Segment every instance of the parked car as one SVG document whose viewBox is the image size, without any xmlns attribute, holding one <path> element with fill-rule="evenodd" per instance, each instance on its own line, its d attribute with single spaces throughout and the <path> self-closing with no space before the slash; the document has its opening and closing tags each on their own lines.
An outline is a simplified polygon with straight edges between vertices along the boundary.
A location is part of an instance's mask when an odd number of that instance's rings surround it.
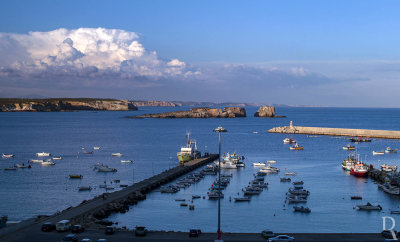
<svg viewBox="0 0 400 242">
<path fill-rule="evenodd" d="M 198 230 L 196 229 L 190 229 L 189 233 L 189 237 L 198 237 L 199 235 Z"/>
<path fill-rule="evenodd" d="M 78 239 L 75 234 L 69 234 L 65 236 L 61 242 L 78 242 Z"/>
<path fill-rule="evenodd" d="M 71 232 L 74 233 L 79 233 L 84 232 L 84 227 L 81 225 L 73 225 L 71 229 Z"/>
<path fill-rule="evenodd" d="M 145 236 L 146 234 L 146 227 L 142 226 L 136 226 L 135 233 L 136 236 Z"/>
<path fill-rule="evenodd" d="M 291 242 L 295 241 L 295 238 L 293 237 L 287 236 L 289 235 L 279 235 L 275 237 L 273 237 L 268 239 L 269 242 L 276 242 L 274 241 L 281 242 Z"/>
<path fill-rule="evenodd" d="M 105 230 L 105 234 L 106 234 L 110 235 L 115 233 L 115 228 L 112 226 L 107 226 Z"/>
<path fill-rule="evenodd" d="M 62 232 L 70 230 L 71 226 L 71 224 L 69 220 L 62 220 L 58 222 L 57 222 L 56 226 L 56 230 L 60 232 Z"/>
<path fill-rule="evenodd" d="M 261 233 L 261 235 L 264 239 L 268 239 L 274 237 L 275 235 L 271 230 L 267 229 L 265 231 L 264 229 Z"/>
<path fill-rule="evenodd" d="M 383 237 L 392 239 L 393 237 L 392 230 L 383 230 L 381 233 L 381 234 Z M 397 231 L 395 230 L 393 230 L 394 234 L 397 235 Z"/>
<path fill-rule="evenodd" d="M 43 224 L 41 228 L 41 231 L 46 232 L 52 231 L 56 229 L 56 225 L 50 222 L 47 222 Z"/>
</svg>

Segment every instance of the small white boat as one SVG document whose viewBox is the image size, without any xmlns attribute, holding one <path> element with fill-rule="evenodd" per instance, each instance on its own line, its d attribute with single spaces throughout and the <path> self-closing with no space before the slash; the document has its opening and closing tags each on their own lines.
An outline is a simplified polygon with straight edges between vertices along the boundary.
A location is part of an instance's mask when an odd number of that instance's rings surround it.
<svg viewBox="0 0 400 242">
<path fill-rule="evenodd" d="M 51 159 L 56 160 L 60 160 L 64 159 L 60 156 L 58 157 L 54 157 Z"/>
<path fill-rule="evenodd" d="M 285 175 L 288 176 L 294 176 L 297 174 L 294 172 L 285 172 Z"/>
<path fill-rule="evenodd" d="M 369 210 L 367 211 L 376 210 L 382 210 L 382 207 L 379 205 L 375 206 L 371 204 L 369 202 L 365 205 L 357 205 L 357 208 L 360 210 Z"/>
<path fill-rule="evenodd" d="M 266 165 L 265 161 L 264 163 L 259 162 L 261 163 L 253 163 L 253 166 L 258 167 L 262 167 L 266 166 Z"/>
<path fill-rule="evenodd" d="M 45 160 L 34 159 L 29 161 L 32 163 L 43 163 L 44 161 Z"/>
<path fill-rule="evenodd" d="M 55 165 L 55 163 L 51 161 L 45 161 L 40 164 L 42 166 L 50 166 Z"/>
<path fill-rule="evenodd" d="M 35 154 L 39 157 L 46 157 L 51 156 L 51 153 L 42 152 L 41 153 L 37 153 Z"/>
<path fill-rule="evenodd" d="M 288 202 L 291 203 L 306 203 L 307 201 L 307 199 L 303 197 L 295 197 L 291 198 L 288 198 Z"/>
<path fill-rule="evenodd" d="M 17 164 L 16 167 L 19 168 L 31 168 L 31 165 L 27 164 L 29 165 L 21 164 Z"/>
<path fill-rule="evenodd" d="M 385 150 L 385 153 L 397 153 L 398 149 L 392 149 L 389 147 L 388 146 Z"/>
<path fill-rule="evenodd" d="M 297 141 L 291 138 L 285 138 L 283 141 L 284 145 L 285 144 L 297 143 L 295 142 Z"/>
<path fill-rule="evenodd" d="M 108 167 L 107 165 L 99 165 L 101 166 L 97 166 L 96 168 L 98 171 L 99 172 L 117 172 L 117 169 Z"/>
<path fill-rule="evenodd" d="M 133 163 L 133 161 L 131 160 L 121 160 L 121 163 Z"/>
<path fill-rule="evenodd" d="M 383 151 L 373 151 L 372 154 L 375 155 L 383 155 L 386 153 Z"/>
<path fill-rule="evenodd" d="M 267 163 L 272 164 L 276 163 L 278 161 L 272 160 L 271 161 L 267 161 Z"/>
<path fill-rule="evenodd" d="M 2 157 L 2 158 L 6 159 L 7 158 L 14 158 L 14 155 L 12 154 L 4 154 L 3 152 Z"/>
<path fill-rule="evenodd" d="M 120 153 L 119 153 L 112 153 L 111 156 L 113 156 L 120 157 L 124 155 Z"/>
<path fill-rule="evenodd" d="M 99 147 L 93 147 L 94 150 L 99 150 L 101 148 Z"/>
<path fill-rule="evenodd" d="M 293 189 L 291 188 L 288 190 L 290 194 L 297 195 L 309 195 L 310 193 L 310 192 L 304 189 Z"/>
</svg>

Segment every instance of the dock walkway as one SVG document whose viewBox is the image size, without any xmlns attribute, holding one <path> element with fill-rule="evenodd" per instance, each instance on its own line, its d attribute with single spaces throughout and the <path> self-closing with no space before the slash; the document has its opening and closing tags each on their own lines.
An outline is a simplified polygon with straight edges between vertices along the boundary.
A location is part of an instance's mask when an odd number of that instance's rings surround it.
<svg viewBox="0 0 400 242">
<path fill-rule="evenodd" d="M 275 127 L 267 131 L 270 133 L 301 134 L 320 135 L 340 136 L 361 137 L 377 138 L 394 139 L 400 139 L 400 131 L 382 130 L 357 129 L 332 128 L 318 127 L 290 126 L 285 126 L 281 127 Z"/>
</svg>

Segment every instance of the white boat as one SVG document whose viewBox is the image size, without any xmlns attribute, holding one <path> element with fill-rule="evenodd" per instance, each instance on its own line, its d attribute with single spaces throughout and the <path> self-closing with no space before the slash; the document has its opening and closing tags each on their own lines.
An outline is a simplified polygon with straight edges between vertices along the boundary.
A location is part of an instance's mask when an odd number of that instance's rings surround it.
<svg viewBox="0 0 400 242">
<path fill-rule="evenodd" d="M 294 195 L 309 195 L 310 193 L 310 192 L 304 189 L 293 189 L 291 188 L 287 191 L 290 191 L 288 192 Z"/>
<path fill-rule="evenodd" d="M 291 203 L 306 203 L 307 201 L 307 199 L 303 197 L 296 197 L 298 196 L 292 198 L 288 198 L 288 202 Z"/>
<path fill-rule="evenodd" d="M 41 166 L 48 166 L 55 165 L 55 163 L 51 161 L 47 161 L 49 160 L 43 162 L 42 161 Z"/>
<path fill-rule="evenodd" d="M 265 167 L 259 170 L 261 171 L 258 172 L 261 172 L 269 174 L 275 174 L 279 173 L 279 169 L 277 168 L 266 166 L 268 167 Z"/>
<path fill-rule="evenodd" d="M 237 169 L 237 167 L 236 163 L 235 163 L 231 161 L 227 161 L 223 160 L 220 164 L 221 164 L 221 168 L 224 169 Z M 219 161 L 215 161 L 214 164 L 218 166 L 219 165 Z"/>
<path fill-rule="evenodd" d="M 288 176 L 294 176 L 297 174 L 294 172 L 285 172 L 285 175 Z"/>
<path fill-rule="evenodd" d="M 267 161 L 267 163 L 272 164 L 276 163 L 278 161 L 272 160 L 271 161 Z"/>
<path fill-rule="evenodd" d="M 112 153 L 111 156 L 113 156 L 120 157 L 124 155 L 120 153 L 119 153 Z"/>
<path fill-rule="evenodd" d="M 384 164 L 382 166 L 381 164 L 381 169 L 384 171 L 388 172 L 392 172 L 396 171 L 398 167 L 395 165 L 392 166 Z"/>
<path fill-rule="evenodd" d="M 260 162 L 261 163 L 253 163 L 253 166 L 258 167 L 262 167 L 266 166 L 266 165 L 265 161 L 264 163 Z"/>
<path fill-rule="evenodd" d="M 34 159 L 29 161 L 32 163 L 43 163 L 44 161 L 45 160 Z"/>
<path fill-rule="evenodd" d="M 17 164 L 16 167 L 19 168 L 31 168 L 31 165 L 27 164 L 29 165 L 21 164 Z"/>
<path fill-rule="evenodd" d="M 208 195 L 209 197 L 209 199 L 213 199 L 224 198 L 224 194 L 220 191 L 216 190 L 211 191 Z"/>
<path fill-rule="evenodd" d="M 388 146 L 385 150 L 385 153 L 397 153 L 398 149 L 392 149 L 389 147 Z"/>
<path fill-rule="evenodd" d="M 93 147 L 94 150 L 99 150 L 101 148 L 99 147 Z"/>
<path fill-rule="evenodd" d="M 383 155 L 386 153 L 383 151 L 373 151 L 372 154 L 375 155 Z"/>
<path fill-rule="evenodd" d="M 245 167 L 245 163 L 241 161 L 238 161 L 236 164 L 237 167 Z"/>
<path fill-rule="evenodd" d="M 285 138 L 283 141 L 283 143 L 287 144 L 296 143 L 296 140 L 295 140 L 291 138 Z"/>
<path fill-rule="evenodd" d="M 98 172 L 116 172 L 117 170 L 118 169 L 108 167 L 107 165 L 99 165 L 94 168 L 96 168 Z"/>
<path fill-rule="evenodd" d="M 357 205 L 357 208 L 360 210 L 369 210 L 367 211 L 376 210 L 382 210 L 382 207 L 379 205 L 375 206 L 371 204 L 369 202 L 365 205 Z"/>
<path fill-rule="evenodd" d="M 60 160 L 64 159 L 60 156 L 58 157 L 54 157 L 51 159 L 56 160 Z"/>
<path fill-rule="evenodd" d="M 6 158 L 14 158 L 14 155 L 12 154 L 4 154 L 3 152 L 2 157 L 3 158 L 5 159 Z"/>
<path fill-rule="evenodd" d="M 37 153 L 35 154 L 39 157 L 46 157 L 51 156 L 51 153 L 42 152 L 41 153 Z"/>
<path fill-rule="evenodd" d="M 253 131 L 253 134 L 258 134 L 258 132 L 257 131 Z"/>
<path fill-rule="evenodd" d="M 121 160 L 121 163 L 133 163 L 133 161 L 131 160 Z"/>
</svg>

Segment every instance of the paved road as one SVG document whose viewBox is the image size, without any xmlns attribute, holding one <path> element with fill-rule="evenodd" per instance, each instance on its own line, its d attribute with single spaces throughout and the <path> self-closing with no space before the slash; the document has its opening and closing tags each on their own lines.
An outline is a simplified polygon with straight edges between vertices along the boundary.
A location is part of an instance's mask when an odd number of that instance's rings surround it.
<svg viewBox="0 0 400 242">
<path fill-rule="evenodd" d="M 206 233 L 202 234 L 197 238 L 189 238 L 188 233 L 174 232 L 150 232 L 144 237 L 136 237 L 132 231 L 118 231 L 113 235 L 105 235 L 103 230 L 89 230 L 77 235 L 80 240 L 84 238 L 89 238 L 95 241 L 101 238 L 105 238 L 111 242 L 138 241 L 148 242 L 157 241 L 189 241 L 206 242 L 214 241 L 216 237 L 216 234 Z M 382 241 L 383 239 L 380 234 L 287 234 L 295 237 L 296 242 L 311 242 L 315 241 L 344 242 L 356 241 L 369 242 Z M 61 241 L 64 236 L 68 234 L 68 232 L 63 233 L 55 232 L 43 232 L 39 231 L 30 231 L 30 233 L 24 233 L 24 231 L 10 235 L 5 238 L 2 238 L 1 242 L 22 242 L 29 241 L 52 242 Z M 228 242 L 231 241 L 237 242 L 238 241 L 266 241 L 258 234 L 249 234 L 243 233 L 237 234 L 227 233 L 222 236 L 223 240 Z"/>
</svg>

